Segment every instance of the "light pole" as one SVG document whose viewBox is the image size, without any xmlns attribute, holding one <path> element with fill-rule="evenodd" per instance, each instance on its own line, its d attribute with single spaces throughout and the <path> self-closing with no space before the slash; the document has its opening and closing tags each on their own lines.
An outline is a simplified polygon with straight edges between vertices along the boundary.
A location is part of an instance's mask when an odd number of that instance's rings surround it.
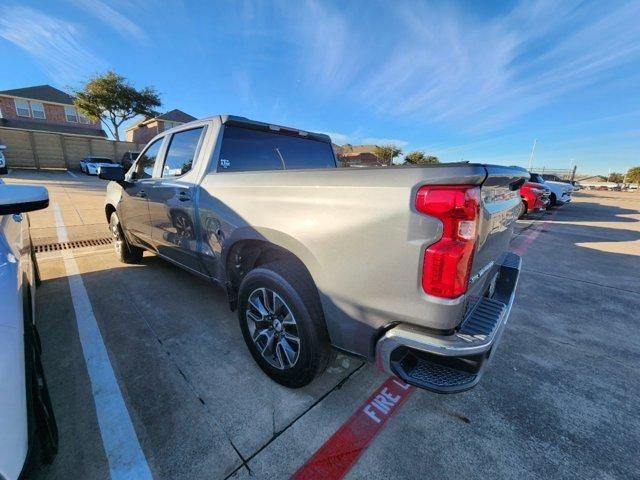
<svg viewBox="0 0 640 480">
<path fill-rule="evenodd" d="M 531 152 L 529 161 L 529 165 L 528 170 L 531 171 L 532 167 L 533 157 L 534 159 L 534 154 L 537 142 L 537 139 L 534 139 L 534 141 Z"/>
</svg>

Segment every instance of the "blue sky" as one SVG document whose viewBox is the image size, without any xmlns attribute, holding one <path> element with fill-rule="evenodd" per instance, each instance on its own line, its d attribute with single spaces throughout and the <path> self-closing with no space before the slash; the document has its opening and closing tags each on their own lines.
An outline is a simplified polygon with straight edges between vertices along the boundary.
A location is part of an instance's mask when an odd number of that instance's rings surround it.
<svg viewBox="0 0 640 480">
<path fill-rule="evenodd" d="M 537 139 L 534 167 L 568 168 L 575 162 L 581 172 L 623 171 L 640 163 L 640 2 L 524 1 L 403 2 L 353 1 L 202 1 L 92 0 L 22 1 L 2 0 L 0 7 L 0 90 L 47 83 L 63 88 L 77 87 L 93 73 L 112 69 L 129 78 L 136 86 L 153 85 L 162 95 L 164 110 L 179 108 L 197 117 L 220 113 L 231 113 L 269 122 L 330 133 L 336 143 L 397 143 L 406 151 L 421 149 L 446 161 L 460 160 L 527 165 L 533 140 Z"/>
</svg>

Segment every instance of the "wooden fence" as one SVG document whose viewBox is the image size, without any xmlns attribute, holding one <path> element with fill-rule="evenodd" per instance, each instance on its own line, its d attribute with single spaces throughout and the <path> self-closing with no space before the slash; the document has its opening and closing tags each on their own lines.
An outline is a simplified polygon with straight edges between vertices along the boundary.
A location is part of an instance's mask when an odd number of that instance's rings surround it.
<svg viewBox="0 0 640 480">
<path fill-rule="evenodd" d="M 35 131 L 5 128 L 0 127 L 0 144 L 7 146 L 4 152 L 9 168 L 63 169 L 80 170 L 79 161 L 86 156 L 95 156 L 106 157 L 118 162 L 127 151 L 140 151 L 145 145 L 131 142 L 116 141 L 70 134 L 48 133 Z"/>
</svg>

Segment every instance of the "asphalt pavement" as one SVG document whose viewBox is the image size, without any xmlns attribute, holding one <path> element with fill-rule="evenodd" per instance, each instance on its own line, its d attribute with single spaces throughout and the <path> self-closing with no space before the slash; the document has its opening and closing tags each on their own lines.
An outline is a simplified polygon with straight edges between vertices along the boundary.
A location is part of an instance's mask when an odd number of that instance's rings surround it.
<svg viewBox="0 0 640 480">
<path fill-rule="evenodd" d="M 118 390 L 145 463 L 154 478 L 288 478 L 313 457 L 367 401 L 388 377 L 373 366 L 340 354 L 325 374 L 305 389 L 290 390 L 273 383 L 257 368 L 243 342 L 236 315 L 229 311 L 223 291 L 147 253 L 140 265 L 119 264 L 109 246 L 38 255 L 42 283 L 37 294 L 37 322 L 43 342 L 43 361 L 60 430 L 60 452 L 55 462 L 38 470 L 37 479 L 105 479 L 113 476 L 114 446 L 105 443 L 105 415 L 98 400 L 102 378 L 90 367 L 95 346 L 86 344 L 86 320 L 92 318 Z M 498 350 L 480 385 L 466 393 L 444 396 L 418 390 L 408 392 L 403 404 L 357 455 L 346 479 L 434 478 L 638 478 L 640 428 L 640 337 L 635 333 L 640 300 L 640 194 L 620 192 L 578 192 L 573 203 L 533 219 L 519 221 L 512 246 L 523 255 L 523 269 L 512 315 Z M 54 242 L 65 232 L 76 240 L 108 236 L 102 206 L 105 184 L 98 179 L 54 173 L 13 171 L 6 181 L 45 184 L 51 192 L 51 206 L 46 211 L 29 214 L 36 243 Z"/>
</svg>

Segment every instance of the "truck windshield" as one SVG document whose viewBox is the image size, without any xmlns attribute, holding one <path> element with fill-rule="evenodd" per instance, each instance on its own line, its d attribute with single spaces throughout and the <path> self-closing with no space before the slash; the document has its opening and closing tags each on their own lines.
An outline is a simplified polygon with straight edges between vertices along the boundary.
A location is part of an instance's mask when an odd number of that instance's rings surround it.
<svg viewBox="0 0 640 480">
<path fill-rule="evenodd" d="M 305 169 L 336 168 L 333 150 L 331 144 L 307 138 L 278 133 L 255 130 L 232 126 L 225 126 L 217 172 L 258 171 L 262 170 Z"/>
</svg>

